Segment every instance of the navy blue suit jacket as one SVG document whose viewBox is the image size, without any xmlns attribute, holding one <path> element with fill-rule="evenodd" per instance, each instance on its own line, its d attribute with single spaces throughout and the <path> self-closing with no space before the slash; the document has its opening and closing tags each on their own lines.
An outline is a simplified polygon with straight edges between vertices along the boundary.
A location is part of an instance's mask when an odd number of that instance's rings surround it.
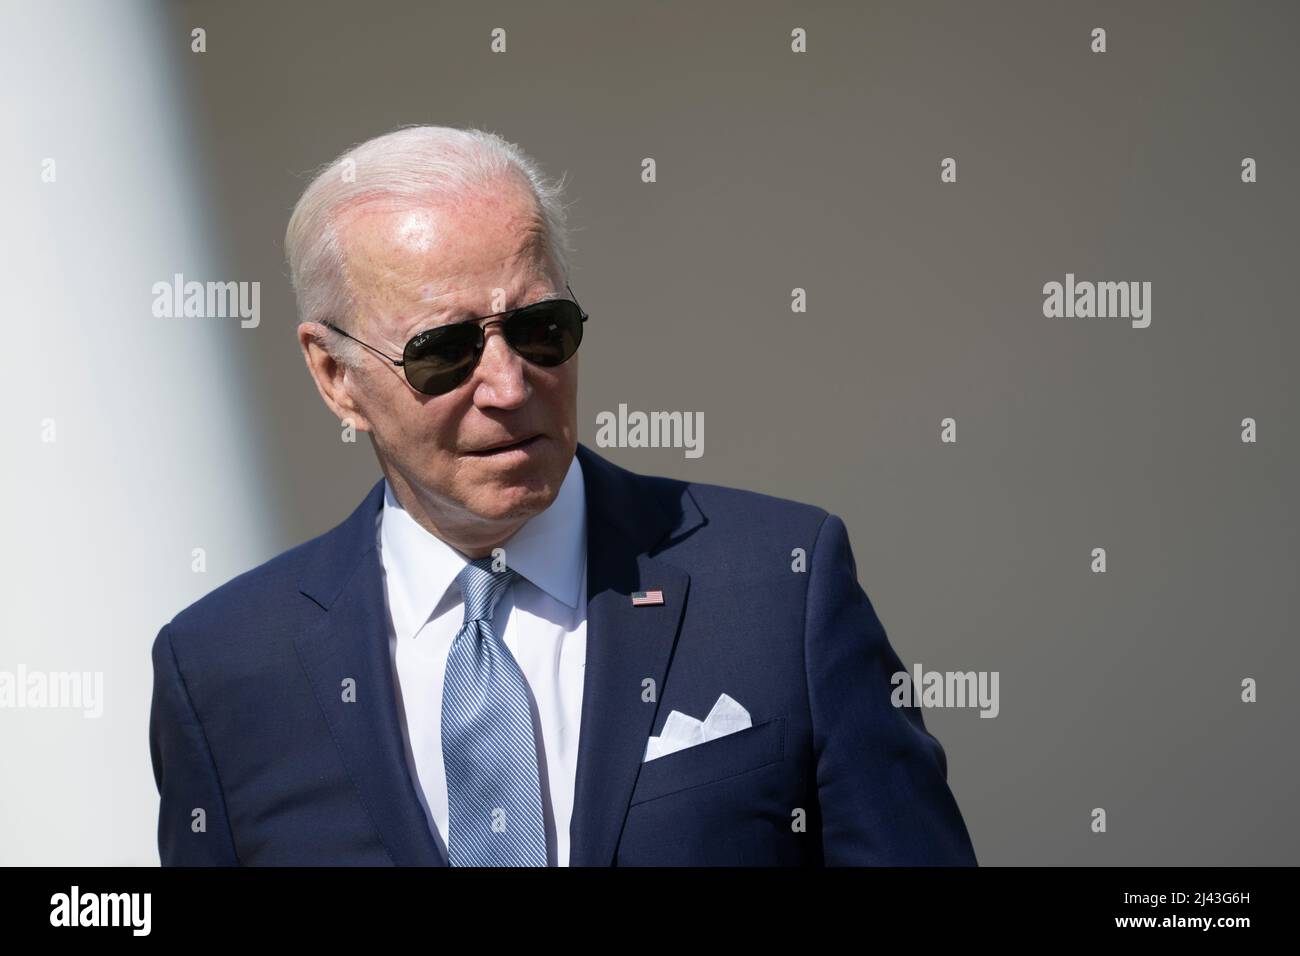
<svg viewBox="0 0 1300 956">
<path fill-rule="evenodd" d="M 892 706 L 890 676 L 903 668 L 858 580 L 845 524 L 820 508 L 752 492 L 631 473 L 578 444 L 589 514 L 587 651 L 570 849 L 570 865 L 974 865 L 973 846 L 946 780 L 946 757 L 916 709 Z M 233 579 L 175 616 L 154 640 L 150 744 L 160 803 L 158 842 L 163 865 L 444 865 L 405 762 L 386 632 L 386 609 L 375 529 L 384 491 L 381 480 L 343 524 Z M 753 726 L 642 764 L 647 739 L 660 733 L 672 709 L 702 719 L 724 691 L 749 710 Z M 662 590 L 664 604 L 633 607 L 632 591 Z M 356 702 L 344 702 L 342 685 L 355 678 Z M 805 570 L 794 568 L 797 547 L 807 554 Z"/>
</svg>

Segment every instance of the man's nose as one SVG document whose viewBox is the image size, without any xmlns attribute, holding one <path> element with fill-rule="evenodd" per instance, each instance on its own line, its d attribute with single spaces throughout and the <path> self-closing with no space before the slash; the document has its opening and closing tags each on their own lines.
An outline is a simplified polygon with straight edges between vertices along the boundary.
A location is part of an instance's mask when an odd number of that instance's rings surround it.
<svg viewBox="0 0 1300 956">
<path fill-rule="evenodd" d="M 486 399 L 496 405 L 517 406 L 527 399 L 531 391 L 525 372 L 525 360 L 510 347 L 500 327 L 493 325 L 485 330 L 484 349 L 476 372 L 477 384 L 475 393 L 476 399 L 486 390 Z"/>
</svg>

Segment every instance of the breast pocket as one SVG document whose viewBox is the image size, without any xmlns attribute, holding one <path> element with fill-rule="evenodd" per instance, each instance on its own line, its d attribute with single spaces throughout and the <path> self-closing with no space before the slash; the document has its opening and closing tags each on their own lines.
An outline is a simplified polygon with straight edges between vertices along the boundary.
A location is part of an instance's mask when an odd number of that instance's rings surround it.
<svg viewBox="0 0 1300 956">
<path fill-rule="evenodd" d="M 780 715 L 750 727 L 642 763 L 631 800 L 632 806 L 682 790 L 690 789 L 738 775 L 782 760 L 784 755 L 785 717 Z"/>
</svg>

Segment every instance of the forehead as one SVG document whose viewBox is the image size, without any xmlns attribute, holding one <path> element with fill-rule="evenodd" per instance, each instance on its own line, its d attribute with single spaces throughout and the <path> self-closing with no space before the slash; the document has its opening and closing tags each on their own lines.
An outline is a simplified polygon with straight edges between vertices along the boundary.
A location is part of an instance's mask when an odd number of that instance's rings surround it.
<svg viewBox="0 0 1300 956">
<path fill-rule="evenodd" d="M 549 274 L 545 227 L 530 192 L 514 188 L 505 188 L 446 201 L 419 203 L 372 202 L 344 212 L 335 223 L 354 294 L 370 310 L 386 317 L 394 309 L 423 304 L 432 309 L 470 307 L 501 287 L 510 296 L 547 279 Z"/>
</svg>

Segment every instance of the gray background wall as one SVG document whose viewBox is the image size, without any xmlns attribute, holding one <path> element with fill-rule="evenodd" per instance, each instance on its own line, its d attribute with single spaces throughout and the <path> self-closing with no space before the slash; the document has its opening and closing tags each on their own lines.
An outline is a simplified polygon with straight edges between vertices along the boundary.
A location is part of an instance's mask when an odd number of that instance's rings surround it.
<svg viewBox="0 0 1300 956">
<path fill-rule="evenodd" d="M 211 554 L 208 575 L 174 581 L 189 551 L 154 548 L 122 575 L 153 602 L 152 628 L 106 629 L 119 657 L 148 676 L 148 644 L 167 617 L 225 579 L 341 521 L 379 474 L 368 443 L 345 444 L 311 384 L 294 340 L 295 314 L 280 242 L 307 172 L 353 143 L 410 122 L 486 127 L 524 146 L 552 175 L 567 174 L 576 252 L 572 286 L 591 316 L 581 364 L 580 441 L 594 446 L 597 412 L 619 408 L 703 412 L 704 457 L 687 460 L 680 449 L 597 449 L 629 469 L 752 489 L 817 504 L 845 518 L 863 582 L 903 662 L 936 669 L 1000 671 L 1001 714 L 989 721 L 973 710 L 927 711 L 982 864 L 1279 864 L 1297 861 L 1296 673 L 1297 477 L 1295 291 L 1300 7 L 1290 3 L 454 3 L 229 2 L 160 4 L 148 42 L 166 48 L 157 76 L 179 103 L 166 117 L 127 97 L 122 116 L 174 138 L 198 208 L 187 229 L 219 250 L 220 275 L 181 245 L 153 261 L 150 282 L 173 274 L 262 282 L 262 324 L 178 319 L 165 331 L 163 364 L 119 386 L 172 409 L 202 435 L 220 421 L 236 431 L 223 492 L 201 496 L 166 459 L 149 465 L 175 525 L 259 515 L 258 534 Z M 1070 272 L 1082 279 L 1152 282 L 1152 323 L 1043 317 L 1042 285 Z M 169 197 L 144 189 L 108 236 L 132 250 L 154 239 L 148 215 Z M 136 844 L 97 849 L 103 859 L 148 858 L 156 800 L 115 808 L 136 817 Z M 136 787 L 145 737 L 138 710 L 116 739 L 133 754 L 132 777 L 104 772 L 114 788 Z M 162 371 L 170 361 L 199 372 L 184 393 Z M 132 61 L 113 60 L 92 81 L 115 86 Z M 64 383 L 57 401 L 74 407 L 97 399 Z M 135 329 L 159 340 L 141 293 Z M 1107 808 L 1108 833 L 1089 832 L 1091 808 Z M 1259 421 L 1259 442 L 1241 443 L 1242 418 Z M 490 53 L 490 30 L 507 30 L 508 53 Z M 1259 702 L 1240 702 L 1244 677 L 1259 680 Z M 956 418 L 958 442 L 940 443 L 940 420 Z M 958 182 L 940 183 L 942 158 L 958 160 Z M 207 53 L 188 51 L 194 26 L 207 29 Z M 1259 182 L 1241 183 L 1240 161 L 1257 159 Z M 789 51 L 793 28 L 807 29 L 808 53 Z M 807 289 L 808 312 L 790 312 L 792 288 Z M 1090 52 L 1092 28 L 1107 29 L 1107 53 Z M 656 158 L 658 182 L 640 182 L 642 158 Z M 1108 573 L 1089 570 L 1095 547 L 1107 549 Z M 113 510 L 123 501 L 94 489 L 92 503 Z"/>
</svg>

